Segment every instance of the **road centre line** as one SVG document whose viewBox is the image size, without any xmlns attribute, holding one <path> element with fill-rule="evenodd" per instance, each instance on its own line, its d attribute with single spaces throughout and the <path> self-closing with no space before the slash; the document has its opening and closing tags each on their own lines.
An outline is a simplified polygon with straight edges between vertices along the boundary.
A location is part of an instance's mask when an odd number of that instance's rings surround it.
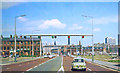
<svg viewBox="0 0 120 73">
<path fill-rule="evenodd" d="M 64 73 L 63 61 L 63 55 L 62 57 L 61 68 L 59 69 L 57 73 L 59 73 L 59 71 L 63 71 L 63 73 Z"/>
<path fill-rule="evenodd" d="M 90 71 L 93 71 L 89 68 L 86 68 Z"/>
</svg>

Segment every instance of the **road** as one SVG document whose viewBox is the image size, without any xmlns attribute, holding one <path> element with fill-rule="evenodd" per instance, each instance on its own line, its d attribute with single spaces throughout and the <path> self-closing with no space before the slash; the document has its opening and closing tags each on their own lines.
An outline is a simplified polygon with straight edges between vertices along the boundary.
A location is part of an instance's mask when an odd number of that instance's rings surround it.
<svg viewBox="0 0 120 73">
<path fill-rule="evenodd" d="M 57 57 L 43 64 L 39 64 L 41 65 L 34 67 L 36 68 L 34 68 L 29 71 L 58 71 L 59 70 L 61 66 L 62 58 L 60 55 L 59 57 Z"/>
<path fill-rule="evenodd" d="M 38 72 L 42 71 L 51 72 L 49 71 L 55 72 L 57 73 L 59 69 L 63 68 L 61 66 L 62 62 L 63 61 L 63 66 L 65 73 L 74 73 L 78 71 L 74 71 L 71 70 L 71 66 L 73 59 L 73 57 L 68 57 L 70 56 L 63 57 L 63 60 L 62 60 L 62 56 L 58 56 L 56 57 L 55 57 L 51 59 L 47 58 L 43 58 L 32 61 L 30 61 L 19 63 L 8 65 L 4 65 L 2 68 L 3 71 L 28 71 L 28 73 L 31 72 Z M 100 73 L 98 72 L 102 73 L 106 73 L 106 71 L 109 73 L 117 73 L 119 72 L 114 72 L 110 69 L 103 67 L 100 66 L 93 63 L 89 62 L 86 61 L 86 67 L 87 71 L 79 71 L 81 73 L 87 73 L 85 72 L 89 73 L 93 72 L 91 73 Z M 5 73 L 7 72 L 2 72 Z"/>
<path fill-rule="evenodd" d="M 99 72 L 98 73 L 100 72 L 105 73 L 106 73 L 106 70 L 108 72 L 109 70 L 109 73 L 117 73 L 119 72 L 114 72 L 110 69 L 103 67 L 100 66 L 89 62 L 86 62 L 86 68 L 87 66 L 86 70 L 87 68 L 87 72 L 94 71 L 95 71 L 95 73 Z M 63 64 L 65 71 L 73 71 L 71 70 L 71 66 L 73 59 L 73 57 L 71 57 L 65 56 L 67 57 L 63 57 Z M 98 72 L 96 72 L 96 71 L 97 71 Z"/>
</svg>

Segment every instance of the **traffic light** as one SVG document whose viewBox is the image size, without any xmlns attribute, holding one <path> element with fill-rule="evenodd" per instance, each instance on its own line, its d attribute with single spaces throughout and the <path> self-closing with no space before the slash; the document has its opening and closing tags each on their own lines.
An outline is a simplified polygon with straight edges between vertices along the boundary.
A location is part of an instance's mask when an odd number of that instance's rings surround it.
<svg viewBox="0 0 120 73">
<path fill-rule="evenodd" d="M 57 36 L 54 37 L 57 38 Z"/>
<path fill-rule="evenodd" d="M 40 36 L 37 37 L 40 38 Z"/>
<path fill-rule="evenodd" d="M 52 38 L 57 38 L 57 36 L 52 36 Z"/>
<path fill-rule="evenodd" d="M 51 37 L 54 38 L 54 36 Z"/>
<path fill-rule="evenodd" d="M 81 37 L 84 38 L 84 36 Z"/>
</svg>

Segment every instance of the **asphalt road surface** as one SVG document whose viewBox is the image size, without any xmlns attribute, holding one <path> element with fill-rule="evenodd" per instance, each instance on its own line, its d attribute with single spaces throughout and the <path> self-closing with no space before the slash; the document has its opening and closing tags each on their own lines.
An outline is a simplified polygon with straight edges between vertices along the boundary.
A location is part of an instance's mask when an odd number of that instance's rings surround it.
<svg viewBox="0 0 120 73">
<path fill-rule="evenodd" d="M 43 64 L 39 64 L 41 65 L 34 67 L 36 68 L 34 68 L 29 71 L 56 71 L 56 72 L 60 69 L 62 60 L 62 58 L 63 57 L 59 56 L 55 58 L 50 60 L 47 62 Z"/>
<path fill-rule="evenodd" d="M 117 73 L 119 72 L 114 72 L 110 69 L 103 67 L 100 66 L 89 62 L 86 62 L 86 66 L 87 68 L 85 69 L 88 69 L 84 72 L 91 72 L 95 73 L 93 72 L 98 73 L 100 72 L 101 73 L 101 72 L 104 73 L 108 72 L 109 70 L 109 73 Z M 74 72 L 71 70 L 71 66 L 73 59 L 73 57 L 65 56 L 67 57 L 63 57 L 63 63 L 64 69 L 65 71 L 69 71 Z M 83 73 L 83 71 L 78 71 L 81 72 Z"/>
</svg>

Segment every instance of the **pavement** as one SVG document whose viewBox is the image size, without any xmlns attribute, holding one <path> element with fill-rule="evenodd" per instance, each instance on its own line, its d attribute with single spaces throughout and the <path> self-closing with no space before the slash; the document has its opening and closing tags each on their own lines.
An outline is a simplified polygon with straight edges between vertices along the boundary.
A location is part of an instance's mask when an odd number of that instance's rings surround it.
<svg viewBox="0 0 120 73">
<path fill-rule="evenodd" d="M 120 71 L 120 66 L 119 65 L 115 63 L 107 62 L 96 60 L 94 60 L 94 63 L 107 67 L 112 69 Z M 90 62 L 92 62 L 92 59 L 88 59 L 86 58 L 84 59 Z"/>
<path fill-rule="evenodd" d="M 58 71 L 60 69 L 62 60 L 62 56 L 57 56 L 57 57 L 50 60 L 44 63 L 39 65 L 40 66 L 37 66 L 30 70 L 28 71 Z"/>
<path fill-rule="evenodd" d="M 33 57 L 33 58 L 32 60 L 32 56 L 31 58 L 27 58 L 19 59 L 19 61 L 17 57 L 17 62 L 14 62 L 14 58 L 6 58 L 8 59 L 2 58 L 0 64 L 1 65 L 6 65 L 18 63 L 29 61 L 41 58 L 44 58 L 42 57 Z M 19 58 L 21 58 L 20 56 Z"/>
</svg>

